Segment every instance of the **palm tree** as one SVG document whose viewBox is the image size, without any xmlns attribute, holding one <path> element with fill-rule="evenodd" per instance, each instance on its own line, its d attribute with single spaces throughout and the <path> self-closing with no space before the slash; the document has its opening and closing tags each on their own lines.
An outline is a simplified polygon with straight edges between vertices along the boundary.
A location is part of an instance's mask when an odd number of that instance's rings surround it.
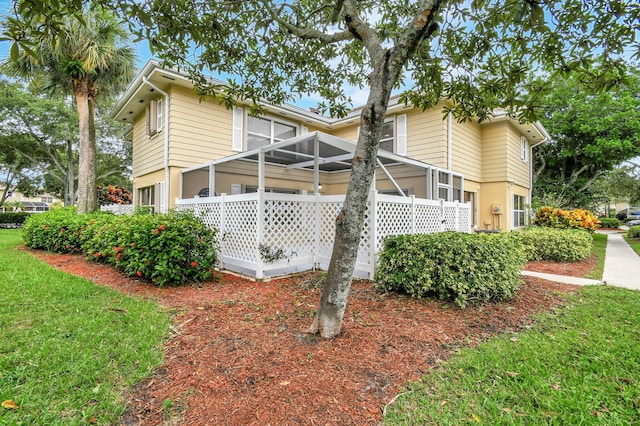
<svg viewBox="0 0 640 426">
<path fill-rule="evenodd" d="M 120 22 L 110 13 L 97 7 L 83 12 L 82 21 L 73 16 L 64 18 L 64 25 L 56 32 L 43 33 L 34 32 L 34 40 L 30 40 L 31 51 L 22 50 L 17 58 L 4 61 L 7 72 L 25 77 L 38 84 L 45 91 L 61 91 L 74 97 L 78 115 L 79 131 L 78 213 L 86 213 L 98 209 L 96 186 L 96 155 L 95 112 L 99 95 L 106 96 L 118 91 L 132 78 L 136 59 L 134 51 L 129 42 L 128 34 Z"/>
</svg>

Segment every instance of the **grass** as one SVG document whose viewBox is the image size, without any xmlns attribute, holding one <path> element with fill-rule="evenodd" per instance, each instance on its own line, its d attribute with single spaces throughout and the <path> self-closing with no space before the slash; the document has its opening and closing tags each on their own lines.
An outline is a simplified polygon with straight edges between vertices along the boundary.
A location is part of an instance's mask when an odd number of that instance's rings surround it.
<svg viewBox="0 0 640 426">
<path fill-rule="evenodd" d="M 390 407 L 384 422 L 389 425 L 462 425 L 467 424 L 522 425 L 540 424 L 623 425 L 640 424 L 640 293 L 620 288 L 600 287 L 587 287 L 569 298 L 568 306 L 542 318 L 536 327 L 518 335 L 505 335 L 497 337 L 475 348 L 462 351 L 434 370 L 419 383 L 415 384 Z"/>
<path fill-rule="evenodd" d="M 162 343 L 168 334 L 169 318 L 157 305 L 121 294 L 105 287 L 99 287 L 88 281 L 56 270 L 16 248 L 20 241 L 19 230 L 0 230 L 0 372 L 0 401 L 12 400 L 18 405 L 17 409 L 0 408 L 0 424 L 18 425 L 35 424 L 58 425 L 115 424 L 124 411 L 125 403 L 123 393 L 152 372 L 162 361 Z"/>
<path fill-rule="evenodd" d="M 626 234 L 625 233 L 624 237 L 627 242 L 634 250 L 639 256 L 640 254 L 640 239 L 628 238 Z"/>
<path fill-rule="evenodd" d="M 605 258 L 608 235 L 604 234 L 593 234 L 593 247 L 592 251 L 596 254 L 597 262 L 595 268 L 584 277 L 601 281 L 603 275 Z"/>
</svg>

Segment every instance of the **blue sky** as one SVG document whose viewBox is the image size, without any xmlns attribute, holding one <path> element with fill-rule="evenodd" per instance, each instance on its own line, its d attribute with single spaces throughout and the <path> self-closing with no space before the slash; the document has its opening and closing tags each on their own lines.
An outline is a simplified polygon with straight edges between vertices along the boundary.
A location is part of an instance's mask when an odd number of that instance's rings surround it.
<svg viewBox="0 0 640 426">
<path fill-rule="evenodd" d="M 152 56 L 147 41 L 143 40 L 135 44 L 138 57 L 138 69 L 142 68 Z M 366 102 L 368 91 L 353 87 L 347 87 L 346 89 L 347 95 L 351 96 L 354 106 L 362 105 Z M 312 96 L 293 103 L 296 105 L 304 108 L 315 107 L 320 99 Z M 0 16 L 5 16 L 12 13 L 12 0 L 0 0 Z M 8 57 L 11 43 L 6 41 L 0 41 L 0 60 Z"/>
</svg>

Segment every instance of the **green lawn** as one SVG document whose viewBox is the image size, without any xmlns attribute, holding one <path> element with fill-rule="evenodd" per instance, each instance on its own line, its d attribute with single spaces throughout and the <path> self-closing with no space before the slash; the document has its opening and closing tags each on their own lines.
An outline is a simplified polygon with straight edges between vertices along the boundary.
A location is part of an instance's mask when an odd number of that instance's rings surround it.
<svg viewBox="0 0 640 426">
<path fill-rule="evenodd" d="M 608 237 L 606 234 L 593 234 L 593 251 L 596 255 L 597 259 L 597 263 L 595 268 L 586 275 L 586 278 L 601 280 L 602 278 L 604 267 L 606 248 Z"/>
<path fill-rule="evenodd" d="M 20 242 L 19 230 L 0 230 L 0 372 L 0 401 L 14 400 L 19 409 L 0 408 L 0 424 L 19 425 L 59 425 L 114 424 L 124 411 L 123 393 L 152 372 L 162 362 L 162 344 L 168 335 L 169 317 L 155 304 L 123 295 L 110 289 L 97 286 L 87 280 L 54 270 L 46 264 L 15 248 Z"/>
<path fill-rule="evenodd" d="M 637 239 L 629 238 L 625 235 L 624 237 L 627 242 L 635 251 L 637 253 L 640 255 L 640 239 Z"/>
<path fill-rule="evenodd" d="M 640 425 L 640 292 L 610 287 L 585 287 L 580 293 L 569 298 L 569 305 L 541 319 L 535 328 L 521 334 L 499 336 L 473 349 L 465 349 L 434 370 L 388 407 L 385 423 L 391 425 L 452 425 L 475 424 L 498 425 L 536 425 L 543 424 L 566 425 Z"/>
</svg>

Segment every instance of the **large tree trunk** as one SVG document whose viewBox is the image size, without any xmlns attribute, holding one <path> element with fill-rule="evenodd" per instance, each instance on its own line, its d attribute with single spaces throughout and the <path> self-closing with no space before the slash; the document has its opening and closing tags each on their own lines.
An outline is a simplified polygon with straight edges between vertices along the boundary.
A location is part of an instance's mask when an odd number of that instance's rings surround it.
<svg viewBox="0 0 640 426">
<path fill-rule="evenodd" d="M 89 104 L 89 137 L 90 147 L 89 145 L 90 152 L 88 160 L 89 162 L 88 179 L 90 183 L 90 189 L 87 198 L 87 207 L 89 212 L 97 210 L 99 208 L 98 204 L 97 189 L 97 157 L 95 117 L 96 103 L 96 98 L 95 89 L 91 89 L 88 102 Z"/>
<path fill-rule="evenodd" d="M 349 184 L 344 205 L 336 220 L 336 230 L 332 255 L 324 285 L 318 311 L 309 332 L 318 333 L 324 338 L 333 338 L 339 334 L 347 303 L 356 262 L 359 243 L 364 223 L 367 200 L 374 174 L 381 134 L 392 89 L 409 59 L 421 41 L 430 37 L 437 28 L 435 21 L 439 8 L 445 0 L 424 0 L 419 3 L 421 11 L 408 26 L 407 30 L 395 39 L 395 46 L 389 49 L 383 48 L 377 36 L 359 20 L 356 2 L 346 0 L 344 4 L 345 22 L 350 31 L 361 41 L 367 49 L 372 67 L 372 72 L 369 77 L 370 87 L 369 98 L 362 112 L 360 132 L 353 159 Z"/>
<path fill-rule="evenodd" d="M 63 198 L 65 206 L 69 206 L 74 205 L 75 201 L 75 167 L 73 159 L 73 150 L 72 143 L 71 139 L 67 139 L 66 144 L 66 166 L 64 186 L 64 191 Z"/>
<path fill-rule="evenodd" d="M 77 211 L 82 214 L 89 212 L 87 203 L 88 189 L 88 178 L 90 163 L 90 148 L 89 125 L 88 80 L 85 78 L 74 80 L 74 93 L 77 107 L 79 124 L 79 159 L 78 182 L 78 188 Z"/>
<path fill-rule="evenodd" d="M 74 80 L 74 94 L 76 99 L 79 123 L 79 160 L 78 183 L 78 192 L 77 211 L 81 214 L 92 212 L 97 208 L 96 203 L 96 197 L 95 158 L 96 154 L 95 143 L 95 129 L 94 120 L 92 117 L 94 110 L 90 97 L 88 77 Z"/>
<path fill-rule="evenodd" d="M 381 70 L 374 70 L 371 78 L 373 82 L 367 103 L 362 112 L 360 132 L 353 159 L 349 185 L 347 191 L 344 205 L 336 220 L 336 230 L 332 255 L 324 284 L 320 303 L 314 322 L 308 331 L 312 333 L 319 333 L 324 338 L 335 338 L 340 332 L 349 294 L 365 217 L 367 202 L 376 165 L 377 153 L 393 81 L 389 81 L 386 61 Z"/>
</svg>

